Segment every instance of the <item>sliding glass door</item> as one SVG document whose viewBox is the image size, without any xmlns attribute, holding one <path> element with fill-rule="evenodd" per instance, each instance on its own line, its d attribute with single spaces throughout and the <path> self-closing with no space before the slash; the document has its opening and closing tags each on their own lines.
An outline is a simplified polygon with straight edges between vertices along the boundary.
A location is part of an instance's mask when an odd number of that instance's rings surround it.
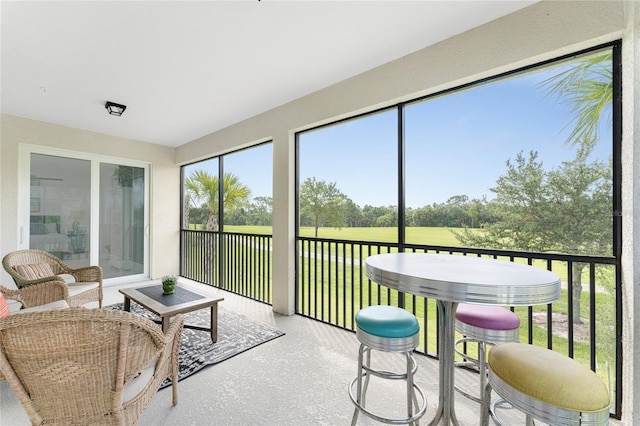
<svg viewBox="0 0 640 426">
<path fill-rule="evenodd" d="M 105 274 L 114 277 L 142 274 L 144 270 L 145 186 L 145 168 L 106 163 L 100 163 L 100 185 L 99 200 L 100 211 L 99 250 L 99 262 Z"/>
<path fill-rule="evenodd" d="M 82 154 L 72 155 L 49 150 L 26 149 L 23 156 L 27 173 L 23 173 L 24 197 L 22 204 L 24 210 L 21 243 L 22 248 L 40 249 L 54 254 L 74 268 L 98 264 L 103 268 L 104 280 L 121 281 L 148 276 L 148 236 L 146 232 L 148 220 L 148 165 L 110 158 L 88 157 Z"/>
</svg>

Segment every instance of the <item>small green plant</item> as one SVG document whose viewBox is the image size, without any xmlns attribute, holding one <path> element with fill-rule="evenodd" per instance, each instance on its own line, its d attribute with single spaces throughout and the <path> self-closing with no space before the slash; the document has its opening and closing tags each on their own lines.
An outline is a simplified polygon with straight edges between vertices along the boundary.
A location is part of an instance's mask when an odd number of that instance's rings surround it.
<svg viewBox="0 0 640 426">
<path fill-rule="evenodd" d="M 172 275 L 166 275 L 162 277 L 162 280 L 163 294 L 168 295 L 175 293 L 175 289 L 177 281 L 177 277 Z"/>
<path fill-rule="evenodd" d="M 173 275 L 166 275 L 162 277 L 162 283 L 165 284 L 173 284 L 175 285 L 177 281 L 177 277 Z"/>
</svg>

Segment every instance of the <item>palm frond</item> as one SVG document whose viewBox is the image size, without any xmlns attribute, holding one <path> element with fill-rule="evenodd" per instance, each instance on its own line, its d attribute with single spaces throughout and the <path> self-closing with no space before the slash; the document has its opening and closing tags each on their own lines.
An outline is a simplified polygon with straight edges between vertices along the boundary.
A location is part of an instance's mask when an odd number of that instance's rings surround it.
<svg viewBox="0 0 640 426">
<path fill-rule="evenodd" d="M 612 57 L 611 53 L 591 57 L 577 63 L 543 81 L 540 85 L 546 90 L 548 96 L 556 96 L 559 102 L 570 105 L 574 116 L 565 127 L 573 126 L 573 129 L 567 138 L 566 143 L 573 147 L 578 144 L 591 148 L 598 141 L 600 118 L 612 103 L 613 95 L 613 83 L 611 63 Z M 609 121 L 611 116 L 609 110 Z"/>
</svg>

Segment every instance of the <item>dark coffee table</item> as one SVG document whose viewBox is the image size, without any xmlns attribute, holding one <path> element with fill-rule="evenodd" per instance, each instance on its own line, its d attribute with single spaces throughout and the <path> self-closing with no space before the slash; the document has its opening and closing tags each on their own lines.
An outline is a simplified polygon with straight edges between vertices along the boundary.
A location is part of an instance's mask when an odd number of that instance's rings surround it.
<svg viewBox="0 0 640 426">
<path fill-rule="evenodd" d="M 163 295 L 163 289 L 161 284 L 151 285 L 142 287 L 121 289 L 118 291 L 124 295 L 124 311 L 130 311 L 130 304 L 132 300 L 160 317 L 163 333 L 167 331 L 169 327 L 171 317 L 178 314 L 191 312 L 209 307 L 211 311 L 211 317 L 210 328 L 193 325 L 185 324 L 184 327 L 198 330 L 210 331 L 213 342 L 217 342 L 218 303 L 225 299 L 221 297 L 213 297 L 200 293 L 193 289 L 184 287 L 179 283 L 177 283 L 175 293 L 170 295 Z"/>
</svg>

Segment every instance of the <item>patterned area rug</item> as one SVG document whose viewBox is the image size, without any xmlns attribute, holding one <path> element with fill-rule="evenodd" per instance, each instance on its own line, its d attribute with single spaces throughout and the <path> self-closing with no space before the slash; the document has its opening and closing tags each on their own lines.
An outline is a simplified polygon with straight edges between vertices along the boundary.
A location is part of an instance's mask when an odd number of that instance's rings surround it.
<svg viewBox="0 0 640 426">
<path fill-rule="evenodd" d="M 179 381 L 199 371 L 206 366 L 216 364 L 269 341 L 284 335 L 285 333 L 271 327 L 252 320 L 242 315 L 231 312 L 219 305 L 218 312 L 218 338 L 216 343 L 212 342 L 209 332 L 183 328 L 179 357 Z M 210 311 L 208 308 L 186 314 L 184 323 L 208 327 L 210 322 Z M 156 315 L 132 301 L 130 311 L 155 321 L 159 319 Z M 123 303 L 118 303 L 104 308 L 122 310 Z M 171 379 L 166 379 L 161 386 L 161 389 L 171 384 Z"/>
</svg>

